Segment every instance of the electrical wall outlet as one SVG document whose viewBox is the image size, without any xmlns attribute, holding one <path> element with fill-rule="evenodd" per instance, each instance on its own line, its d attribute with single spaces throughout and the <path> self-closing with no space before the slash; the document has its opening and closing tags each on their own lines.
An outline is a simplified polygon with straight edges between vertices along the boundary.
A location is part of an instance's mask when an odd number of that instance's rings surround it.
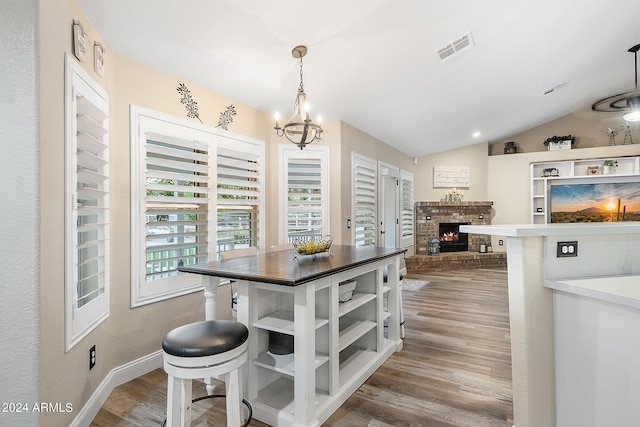
<svg viewBox="0 0 640 427">
<path fill-rule="evenodd" d="M 504 244 L 504 242 L 501 238 L 499 241 L 499 246 L 503 246 Z"/>
<path fill-rule="evenodd" d="M 578 257 L 578 241 L 569 241 L 567 242 L 557 242 L 557 257 Z"/>
<path fill-rule="evenodd" d="M 89 368 L 90 370 L 94 368 L 96 364 L 96 346 L 94 345 L 90 348 L 89 353 Z"/>
</svg>

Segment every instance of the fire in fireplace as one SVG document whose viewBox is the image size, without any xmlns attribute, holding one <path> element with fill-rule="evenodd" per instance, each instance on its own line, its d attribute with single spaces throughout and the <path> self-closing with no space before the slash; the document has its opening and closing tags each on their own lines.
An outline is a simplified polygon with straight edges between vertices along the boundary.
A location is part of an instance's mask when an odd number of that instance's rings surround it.
<svg viewBox="0 0 640 427">
<path fill-rule="evenodd" d="M 443 252 L 451 252 L 468 251 L 468 234 L 459 231 L 459 225 L 469 225 L 468 221 L 463 223 L 439 223 L 439 229 L 440 251 Z"/>
</svg>

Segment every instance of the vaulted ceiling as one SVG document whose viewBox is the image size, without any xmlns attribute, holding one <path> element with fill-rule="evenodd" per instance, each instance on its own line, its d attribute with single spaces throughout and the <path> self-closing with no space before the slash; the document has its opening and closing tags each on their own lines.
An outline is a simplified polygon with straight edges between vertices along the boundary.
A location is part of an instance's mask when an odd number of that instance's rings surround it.
<svg viewBox="0 0 640 427">
<path fill-rule="evenodd" d="M 626 50 L 640 42 L 640 2 L 636 0 L 454 0 L 446 1 L 424 0 L 282 0 L 274 1 L 252 0 L 78 0 L 82 8 L 105 41 L 108 49 L 270 114 L 278 110 L 284 117 L 290 114 L 299 82 L 299 61 L 291 56 L 292 47 L 303 43 L 310 50 L 304 58 L 304 84 L 312 112 L 326 119 L 343 120 L 413 157 L 487 141 L 493 143 L 577 110 L 589 111 L 594 101 L 634 88 L 634 56 Z M 473 45 L 443 60 L 437 51 L 468 34 Z"/>
</svg>

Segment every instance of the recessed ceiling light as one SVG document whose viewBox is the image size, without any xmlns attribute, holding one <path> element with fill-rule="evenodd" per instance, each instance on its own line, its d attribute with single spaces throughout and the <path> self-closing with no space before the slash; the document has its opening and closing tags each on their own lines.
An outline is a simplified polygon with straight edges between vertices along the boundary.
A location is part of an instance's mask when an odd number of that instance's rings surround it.
<svg viewBox="0 0 640 427">
<path fill-rule="evenodd" d="M 475 132 L 471 135 L 475 138 L 479 137 L 482 134 L 478 131 Z"/>
</svg>

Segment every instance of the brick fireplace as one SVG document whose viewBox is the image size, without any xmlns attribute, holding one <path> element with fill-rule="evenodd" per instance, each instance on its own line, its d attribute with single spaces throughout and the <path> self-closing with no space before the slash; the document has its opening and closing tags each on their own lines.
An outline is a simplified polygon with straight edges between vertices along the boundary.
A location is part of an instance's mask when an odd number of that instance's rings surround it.
<svg viewBox="0 0 640 427">
<path fill-rule="evenodd" d="M 506 254 L 502 252 L 480 253 L 481 244 L 488 248 L 491 244 L 491 236 L 480 234 L 469 234 L 463 238 L 466 242 L 466 250 L 451 249 L 451 252 L 441 252 L 441 256 L 428 256 L 428 241 L 434 238 L 440 239 L 443 230 L 450 230 L 454 224 L 491 225 L 492 210 L 493 201 L 447 202 L 439 201 L 435 202 L 415 202 L 415 255 L 406 259 L 407 273 L 423 274 L 432 271 L 442 271 L 458 269 L 483 268 L 506 268 Z"/>
<path fill-rule="evenodd" d="M 418 255 L 428 255 L 428 240 L 439 237 L 440 222 L 450 224 L 455 223 L 477 225 L 487 225 L 491 224 L 492 209 L 493 202 L 489 201 L 453 202 L 415 202 L 415 220 L 416 228 L 415 232 L 416 240 L 416 249 L 415 253 Z M 491 245 L 491 239 L 489 235 L 470 234 L 468 237 L 468 252 L 480 252 L 480 244 Z"/>
</svg>

